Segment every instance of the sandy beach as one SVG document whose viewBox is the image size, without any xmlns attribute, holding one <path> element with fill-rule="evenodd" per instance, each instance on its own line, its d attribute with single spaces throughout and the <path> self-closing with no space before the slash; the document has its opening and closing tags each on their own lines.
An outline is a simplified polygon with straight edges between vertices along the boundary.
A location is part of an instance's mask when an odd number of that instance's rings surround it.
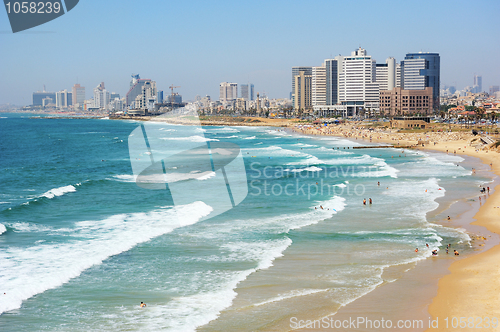
<svg viewBox="0 0 500 332">
<path fill-rule="evenodd" d="M 459 326 L 461 316 L 469 325 L 462 330 L 472 330 L 472 326 L 482 327 L 485 331 L 499 330 L 491 327 L 491 319 L 500 317 L 500 299 L 498 295 L 500 288 L 500 246 L 496 245 L 492 248 L 453 262 L 449 268 L 450 273 L 439 278 L 437 295 L 433 299 L 428 309 L 433 321 L 438 321 L 426 331 L 456 331 Z M 470 132 L 437 132 L 415 133 L 398 133 L 394 130 L 369 130 L 354 124 L 334 126 L 324 127 L 294 127 L 295 131 L 305 134 L 314 135 L 331 135 L 355 139 L 360 139 L 375 143 L 386 143 L 404 146 L 412 146 L 416 149 L 437 151 L 451 154 L 464 155 L 477 158 L 497 175 L 500 175 L 500 154 L 479 144 L 476 137 Z M 479 201 L 480 207 L 477 213 L 473 217 L 472 225 L 482 226 L 493 233 L 500 234 L 500 195 L 497 189 L 490 196 Z"/>
</svg>

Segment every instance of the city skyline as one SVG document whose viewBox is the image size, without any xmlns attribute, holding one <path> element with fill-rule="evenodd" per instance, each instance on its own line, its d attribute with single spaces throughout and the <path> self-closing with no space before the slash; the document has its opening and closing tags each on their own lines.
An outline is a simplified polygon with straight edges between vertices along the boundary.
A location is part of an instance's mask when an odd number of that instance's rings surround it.
<svg viewBox="0 0 500 332">
<path fill-rule="evenodd" d="M 441 55 L 441 87 L 454 86 L 459 90 L 474 84 L 474 75 L 482 76 L 483 92 L 500 83 L 500 66 L 498 58 L 490 55 L 499 53 L 498 37 L 488 24 L 468 25 L 459 23 L 476 17 L 493 18 L 500 8 L 500 3 L 493 1 L 453 1 L 406 3 L 391 1 L 370 2 L 362 1 L 354 4 L 317 1 L 310 3 L 281 2 L 253 2 L 251 6 L 229 2 L 221 2 L 214 5 L 196 1 L 188 3 L 138 2 L 98 2 L 89 0 L 81 3 L 67 15 L 36 28 L 15 34 L 11 34 L 5 10 L 0 15 L 0 54 L 3 60 L 0 85 L 0 104 L 31 105 L 32 92 L 46 90 L 52 92 L 71 89 L 75 83 L 86 87 L 86 98 L 90 98 L 91 89 L 103 81 L 108 89 L 124 96 L 129 89 L 130 75 L 136 73 L 156 81 L 159 90 L 167 90 L 171 83 L 182 87 L 177 91 L 186 100 L 194 100 L 196 95 L 218 98 L 220 82 L 252 82 L 256 87 L 255 91 L 273 98 L 290 98 L 290 68 L 294 66 L 319 66 L 325 59 L 348 53 L 360 46 L 368 50 L 377 63 L 384 63 L 386 58 L 394 57 L 399 63 L 407 53 L 435 52 Z M 301 16 L 305 22 L 312 20 L 315 24 L 294 24 L 290 17 Z M 145 35 L 155 35 L 143 48 L 133 40 L 143 40 Z M 353 12 L 357 15 L 356 25 L 350 22 Z"/>
</svg>

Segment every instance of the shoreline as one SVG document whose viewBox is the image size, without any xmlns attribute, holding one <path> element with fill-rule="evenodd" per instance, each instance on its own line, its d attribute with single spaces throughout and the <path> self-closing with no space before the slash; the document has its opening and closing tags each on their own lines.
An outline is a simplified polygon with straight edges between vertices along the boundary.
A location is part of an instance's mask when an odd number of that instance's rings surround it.
<svg viewBox="0 0 500 332">
<path fill-rule="evenodd" d="M 500 317 L 500 302 L 498 298 L 500 262 L 500 247 L 498 243 L 490 248 L 486 248 L 475 254 L 470 254 L 451 263 L 444 273 L 435 280 L 437 291 L 430 299 L 425 307 L 432 320 L 438 320 L 439 324 L 437 328 L 426 327 L 420 331 L 454 331 L 450 323 L 453 317 L 473 317 L 477 323 L 482 319 Z M 427 140 L 422 147 L 419 140 L 403 140 L 399 134 L 385 133 L 377 137 L 373 137 L 367 133 L 360 130 L 357 135 L 352 133 L 356 131 L 351 124 L 350 134 L 346 135 L 338 131 L 334 132 L 324 132 L 313 128 L 302 130 L 295 128 L 291 128 L 295 133 L 316 136 L 334 136 L 348 139 L 365 141 L 370 144 L 383 143 L 388 143 L 397 148 L 397 145 L 413 146 L 412 149 L 424 151 L 444 153 L 477 158 L 477 162 L 485 164 L 496 177 L 493 192 L 488 199 L 482 201 L 480 206 L 473 216 L 468 216 L 470 226 L 479 226 L 494 234 L 500 234 L 500 195 L 496 189 L 500 189 L 498 182 L 500 174 L 500 154 L 495 152 L 482 149 L 473 149 L 471 141 L 475 138 L 470 134 L 463 133 L 457 134 L 450 134 L 459 140 L 449 140 L 437 142 L 432 146 Z M 444 137 L 443 133 L 432 133 L 436 136 L 440 135 Z M 449 319 L 447 328 L 445 318 Z M 410 275 L 414 271 L 410 271 L 406 274 Z M 345 126 L 341 130 L 348 130 Z M 422 135 L 413 135 L 413 138 Z"/>
</svg>

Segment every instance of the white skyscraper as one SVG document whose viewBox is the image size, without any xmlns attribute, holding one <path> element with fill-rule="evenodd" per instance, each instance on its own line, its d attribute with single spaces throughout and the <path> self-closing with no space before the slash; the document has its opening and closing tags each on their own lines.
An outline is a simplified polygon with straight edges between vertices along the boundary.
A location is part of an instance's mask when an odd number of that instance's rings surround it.
<svg viewBox="0 0 500 332">
<path fill-rule="evenodd" d="M 100 109 L 106 109 L 108 105 L 109 101 L 109 92 L 105 89 L 104 82 L 101 82 L 100 85 L 95 88 L 94 89 L 94 107 L 98 107 Z"/>
<path fill-rule="evenodd" d="M 326 105 L 326 70 L 325 63 L 323 63 L 322 66 L 316 67 L 312 67 L 312 106 L 322 105 Z"/>
<path fill-rule="evenodd" d="M 366 50 L 360 48 L 352 53 L 351 56 L 339 56 L 335 58 L 338 60 L 338 102 L 344 105 L 353 106 L 352 113 L 354 116 L 361 107 L 368 108 L 373 108 L 378 107 L 379 97 L 379 86 L 376 81 L 376 61 L 366 54 Z"/>
<path fill-rule="evenodd" d="M 68 107 L 72 105 L 72 93 L 70 93 L 66 90 L 63 90 L 56 93 L 56 107 L 60 108 L 64 108 Z"/>
<path fill-rule="evenodd" d="M 237 83 L 233 83 L 224 82 L 220 83 L 220 97 L 219 99 L 221 103 L 224 103 L 231 102 L 237 99 L 238 96 L 237 91 Z"/>
</svg>

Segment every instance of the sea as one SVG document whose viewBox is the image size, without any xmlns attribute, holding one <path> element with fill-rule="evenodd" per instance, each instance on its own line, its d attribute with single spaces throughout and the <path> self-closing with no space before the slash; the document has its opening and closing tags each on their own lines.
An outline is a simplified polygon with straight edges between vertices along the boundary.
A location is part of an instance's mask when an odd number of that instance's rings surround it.
<svg viewBox="0 0 500 332">
<path fill-rule="evenodd" d="M 194 142 L 203 148 L 223 141 L 239 147 L 239 157 L 243 162 L 243 187 L 226 188 L 247 194 L 214 217 L 210 202 L 227 199 L 220 192 L 206 193 L 214 174 L 180 177 L 159 190 L 137 185 L 129 145 L 130 135 L 144 123 L 130 120 L 52 118 L 25 114 L 0 114 L 0 331 L 139 331 L 252 330 L 263 329 L 274 321 L 286 320 L 297 307 L 306 308 L 308 296 L 322 294 L 330 314 L 370 292 L 389 279 L 383 273 L 392 267 L 407 266 L 432 258 L 432 249 L 442 256 L 448 243 L 463 253 L 472 252 L 471 235 L 465 229 L 447 226 L 446 221 L 427 217 L 450 192 L 467 200 L 477 199 L 479 187 L 492 180 L 484 174 L 473 174 L 471 167 L 461 156 L 396 148 L 352 149 L 369 143 L 328 136 L 306 136 L 274 127 L 207 126 L 194 129 L 189 126 L 155 123 L 157 131 L 165 143 L 176 141 Z M 203 193 L 190 202 L 188 194 L 176 205 L 177 198 L 168 186 L 174 183 L 195 186 Z"/>
</svg>

